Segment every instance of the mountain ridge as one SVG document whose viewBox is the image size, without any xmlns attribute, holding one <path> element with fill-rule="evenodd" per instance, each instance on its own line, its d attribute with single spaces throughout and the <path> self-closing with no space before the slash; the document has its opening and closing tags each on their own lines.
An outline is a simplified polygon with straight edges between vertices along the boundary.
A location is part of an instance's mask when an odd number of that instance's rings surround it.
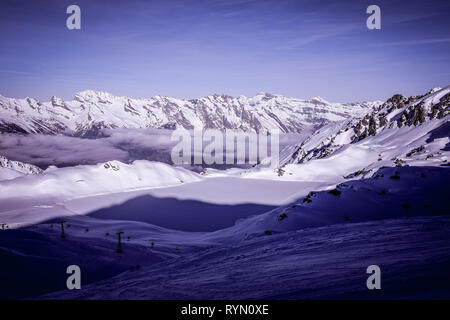
<svg viewBox="0 0 450 320">
<path fill-rule="evenodd" d="M 331 157 L 345 148 L 360 142 L 378 145 L 385 145 L 402 131 L 409 130 L 410 143 L 429 137 L 421 145 L 415 146 L 418 147 L 400 155 L 407 158 L 426 149 L 426 145 L 435 139 L 448 138 L 449 134 L 448 116 L 450 115 L 450 85 L 443 88 L 435 88 L 422 95 L 407 97 L 399 94 L 395 94 L 385 102 L 361 118 L 348 120 L 332 123 L 317 130 L 302 142 L 294 146 L 290 146 L 282 151 L 282 165 L 293 163 L 303 163 L 315 159 L 321 159 Z M 392 136 L 392 138 L 377 141 L 382 133 L 386 136 Z M 399 150 L 404 146 L 398 145 L 391 148 Z M 404 159 L 393 159 L 397 165 Z M 450 147 L 444 146 L 445 150 Z M 409 128 L 415 129 L 412 132 Z"/>
<path fill-rule="evenodd" d="M 97 135 L 102 129 L 129 128 L 152 128 L 173 129 L 177 128 L 192 129 L 196 128 L 215 129 L 230 129 L 254 132 L 266 132 L 276 129 L 283 133 L 300 132 L 306 126 L 320 126 L 334 121 L 361 116 L 381 104 L 381 101 L 348 103 L 331 103 L 320 97 L 305 99 L 289 98 L 278 94 L 260 93 L 252 97 L 241 96 L 235 97 L 224 94 L 215 94 L 197 99 L 181 99 L 163 96 L 156 96 L 149 98 L 132 98 L 121 96 L 115 96 L 107 92 L 90 90 L 85 90 L 75 94 L 73 100 L 66 101 L 53 95 L 47 103 L 31 98 L 17 99 L 0 96 L 0 132 L 19 133 L 40 133 L 51 134 L 62 133 L 80 136 Z"/>
</svg>

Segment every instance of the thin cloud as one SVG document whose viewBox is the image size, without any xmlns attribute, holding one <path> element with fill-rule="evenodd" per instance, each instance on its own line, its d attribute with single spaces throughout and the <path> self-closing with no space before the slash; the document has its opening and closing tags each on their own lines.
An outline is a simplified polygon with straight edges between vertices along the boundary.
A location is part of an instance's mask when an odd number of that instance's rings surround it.
<svg viewBox="0 0 450 320">
<path fill-rule="evenodd" d="M 12 70 L 0 70 L 0 73 L 18 74 L 21 75 L 28 75 L 31 73 L 27 72 Z"/>
<path fill-rule="evenodd" d="M 448 43 L 450 42 L 450 38 L 437 38 L 435 39 L 423 39 L 411 40 L 401 41 L 387 42 L 376 44 L 376 46 L 405 46 L 416 45 L 431 44 Z"/>
</svg>

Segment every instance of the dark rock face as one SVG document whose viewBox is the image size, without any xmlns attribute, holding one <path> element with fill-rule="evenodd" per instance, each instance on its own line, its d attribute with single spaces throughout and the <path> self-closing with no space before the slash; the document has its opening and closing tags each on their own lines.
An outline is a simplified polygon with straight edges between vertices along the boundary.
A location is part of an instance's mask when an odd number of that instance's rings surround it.
<svg viewBox="0 0 450 320">
<path fill-rule="evenodd" d="M 405 125 L 411 126 L 412 125 L 418 126 L 427 120 L 427 113 L 422 102 L 412 106 L 416 101 L 423 96 L 414 96 L 407 98 L 404 95 L 396 94 L 390 98 L 372 113 L 367 115 L 359 122 L 358 122 L 354 128 L 355 133 L 354 142 L 357 142 L 362 140 L 369 136 L 373 136 L 377 134 L 377 129 L 384 127 L 389 124 L 389 119 L 385 116 L 399 109 L 403 109 L 407 107 L 396 120 L 397 126 L 401 127 Z M 441 110 L 439 108 L 434 110 L 432 115 L 429 117 L 438 117 Z"/>
<path fill-rule="evenodd" d="M 14 133 L 27 134 L 27 133 L 24 129 L 17 125 L 13 123 L 6 123 L 0 122 L 0 132 L 7 133 Z"/>
<path fill-rule="evenodd" d="M 409 118 L 409 114 L 405 111 L 404 111 L 401 116 L 397 121 L 397 123 L 398 127 L 402 127 L 408 120 Z"/>
<path fill-rule="evenodd" d="M 394 95 L 385 102 L 388 103 L 398 105 L 407 101 L 407 98 L 404 96 L 400 94 L 396 94 Z"/>
<path fill-rule="evenodd" d="M 368 135 L 375 135 L 376 133 L 377 126 L 375 118 L 372 116 L 369 121 Z"/>
<path fill-rule="evenodd" d="M 412 111 L 412 115 L 409 122 L 408 123 L 409 126 L 413 125 L 415 126 L 423 123 L 426 119 L 426 113 L 422 102 L 414 107 Z"/>
</svg>

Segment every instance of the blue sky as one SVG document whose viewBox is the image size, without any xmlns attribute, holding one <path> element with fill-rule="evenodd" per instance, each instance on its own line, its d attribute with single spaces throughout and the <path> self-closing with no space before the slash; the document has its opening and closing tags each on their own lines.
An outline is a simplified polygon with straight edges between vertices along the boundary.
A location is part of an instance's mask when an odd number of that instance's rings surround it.
<svg viewBox="0 0 450 320">
<path fill-rule="evenodd" d="M 194 98 L 216 93 L 252 95 L 262 91 L 302 98 L 320 96 L 331 101 L 383 100 L 398 92 L 408 95 L 419 94 L 433 87 L 450 84 L 450 1 L 351 1 L 291 0 L 287 1 L 243 0 L 167 0 L 163 1 L 69 0 L 1 0 L 0 5 L 0 94 L 11 97 L 35 97 L 41 100 L 47 100 L 54 95 L 70 100 L 76 92 L 88 89 L 107 91 L 113 94 L 135 97 L 149 97 L 155 95 L 165 95 L 183 98 Z M 72 4 L 80 5 L 82 18 L 81 30 L 67 30 L 66 25 L 66 7 Z M 381 7 L 381 30 L 367 30 L 366 25 L 366 7 L 375 3 Z"/>
</svg>

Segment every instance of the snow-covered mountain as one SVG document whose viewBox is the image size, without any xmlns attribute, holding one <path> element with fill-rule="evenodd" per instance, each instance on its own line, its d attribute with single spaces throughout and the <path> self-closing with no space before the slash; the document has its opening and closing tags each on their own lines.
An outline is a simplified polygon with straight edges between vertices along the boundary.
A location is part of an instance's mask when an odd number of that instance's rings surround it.
<svg viewBox="0 0 450 320">
<path fill-rule="evenodd" d="M 31 165 L 26 165 L 28 171 L 37 170 L 36 173 L 43 173 L 38 176 L 25 175 L 19 179 L 16 179 L 0 183 L 0 202 L 8 199 L 10 200 L 19 195 L 31 193 L 36 197 L 43 194 L 47 197 L 62 197 L 69 198 L 78 196 L 102 193 L 108 193 L 145 188 L 175 185 L 190 182 L 198 181 L 202 178 L 200 175 L 186 169 L 171 166 L 167 164 L 142 160 L 136 160 L 131 164 L 127 164 L 116 161 L 110 161 L 93 165 L 77 166 L 64 168 L 50 167 L 44 171 Z"/>
<path fill-rule="evenodd" d="M 108 93 L 89 90 L 76 94 L 73 101 L 65 101 L 53 96 L 49 102 L 41 102 L 33 98 L 19 99 L 7 98 L 0 95 L 0 132 L 37 133 L 64 133 L 84 136 L 97 134 L 102 128 L 180 128 L 233 129 L 257 132 L 266 132 L 277 128 L 282 132 L 297 132 L 310 125 L 320 126 L 327 123 L 361 116 L 378 106 L 382 102 L 340 103 L 330 103 L 319 97 L 303 100 L 265 93 L 260 93 L 253 97 L 240 96 L 236 98 L 226 95 L 212 95 L 199 99 L 180 99 L 158 96 L 147 99 L 136 99 L 114 96 Z"/>
<path fill-rule="evenodd" d="M 17 171 L 21 173 L 28 174 L 39 174 L 43 172 L 43 170 L 33 165 L 17 161 L 13 161 L 8 159 L 5 157 L 0 155 L 0 167 L 2 168 L 6 168 Z"/>
<path fill-rule="evenodd" d="M 364 164 L 370 158 L 381 165 L 397 165 L 406 164 L 410 159 L 420 157 L 427 160 L 442 154 L 442 150 L 449 150 L 450 128 L 449 122 L 450 108 L 450 86 L 443 88 L 436 88 L 421 96 L 412 96 L 408 98 L 398 93 L 360 119 L 351 119 L 329 124 L 319 129 L 306 139 L 297 145 L 287 147 L 282 153 L 282 164 L 303 163 L 314 159 L 335 158 L 345 154 L 350 158 L 346 160 L 353 158 L 350 162 Z M 365 159 L 358 159 L 359 154 L 356 149 L 362 149 L 375 152 L 371 157 L 365 154 Z M 440 145 L 432 147 L 432 143 Z M 388 160 L 392 163 L 384 163 Z M 446 162 L 446 158 L 441 160 Z"/>
<path fill-rule="evenodd" d="M 31 164 L 25 163 L 18 161 L 13 161 L 3 156 L 0 156 L 0 180 L 7 180 L 15 178 L 21 176 L 29 174 L 40 174 L 44 171 L 38 167 Z"/>
</svg>

